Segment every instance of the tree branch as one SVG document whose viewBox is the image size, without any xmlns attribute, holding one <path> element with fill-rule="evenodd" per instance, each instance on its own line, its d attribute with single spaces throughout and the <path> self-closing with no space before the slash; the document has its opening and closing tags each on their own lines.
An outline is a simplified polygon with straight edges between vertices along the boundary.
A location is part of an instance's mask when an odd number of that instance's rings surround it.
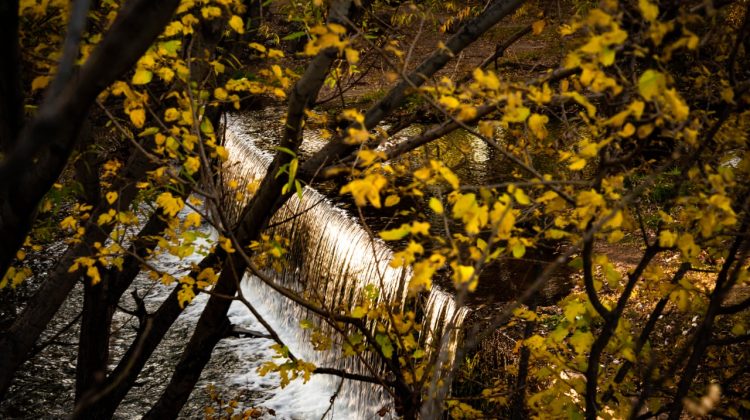
<svg viewBox="0 0 750 420">
<path fill-rule="evenodd" d="M 588 298 L 593 307 L 602 318 L 606 320 L 611 316 L 611 312 L 604 306 L 598 296 L 594 285 L 592 261 L 592 255 L 593 243 L 595 238 L 593 236 L 583 242 L 582 256 L 583 264 L 583 271 L 585 290 Z"/>
<path fill-rule="evenodd" d="M 439 70 L 443 68 L 453 57 L 479 38 L 483 34 L 503 18 L 511 13 L 526 0 L 500 0 L 491 5 L 484 13 L 465 25 L 445 43 L 445 48 L 436 51 L 421 63 L 417 68 L 390 90 L 388 94 L 371 107 L 365 114 L 364 127 L 369 130 L 373 128 L 387 115 L 402 104 L 411 88 L 421 86 Z M 300 171 L 301 176 L 311 177 L 320 169 L 348 153 L 357 147 L 345 143 L 343 138 L 339 137 L 331 141 L 301 166 Z"/>
</svg>

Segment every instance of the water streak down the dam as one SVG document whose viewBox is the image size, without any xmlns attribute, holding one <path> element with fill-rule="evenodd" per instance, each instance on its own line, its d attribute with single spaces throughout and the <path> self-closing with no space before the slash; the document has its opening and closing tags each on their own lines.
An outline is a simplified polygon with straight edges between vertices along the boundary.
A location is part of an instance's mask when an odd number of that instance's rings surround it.
<svg viewBox="0 0 750 420">
<path fill-rule="evenodd" d="M 371 238 L 366 229 L 344 211 L 314 189 L 305 187 L 301 199 L 294 194 L 272 219 L 269 234 L 277 234 L 289 240 L 285 258 L 287 263 L 280 272 L 268 271 L 277 283 L 311 299 L 319 300 L 325 308 L 347 307 L 351 309 L 369 284 L 378 288 L 380 301 L 404 303 L 410 272 L 389 267 L 393 252 L 379 239 Z M 355 373 L 372 375 L 363 362 L 354 357 L 342 357 L 339 335 L 331 328 L 316 322 L 315 315 L 274 291 L 257 277 L 248 275 L 243 282 L 242 293 L 261 313 L 275 319 L 272 325 L 295 356 L 321 367 L 331 367 Z M 245 134 L 239 116 L 229 116 L 226 126 L 225 144 L 230 156 L 224 167 L 224 186 L 233 180 L 237 182 L 237 191 L 246 191 L 246 186 L 263 178 L 271 161 L 271 156 L 259 148 L 252 137 Z M 423 309 L 423 341 L 428 344 L 438 342 L 443 333 L 449 338 L 443 348 L 453 354 L 458 343 L 458 328 L 448 331 L 444 328 L 451 320 L 459 328 L 467 313 L 466 308 L 457 309 L 451 295 L 434 287 Z M 336 398 L 335 418 L 373 418 L 382 407 L 393 404 L 382 386 L 346 380 Z M 332 351 L 315 351 L 310 343 L 311 329 L 299 326 L 302 319 L 314 321 L 334 342 Z M 321 375 L 314 386 L 323 386 L 335 393 L 341 380 L 337 376 Z M 222 207 L 231 216 L 236 218 L 241 204 L 234 200 L 234 192 L 229 192 L 227 203 Z M 368 358 L 366 362 L 380 373 L 383 367 L 373 358 Z"/>
</svg>

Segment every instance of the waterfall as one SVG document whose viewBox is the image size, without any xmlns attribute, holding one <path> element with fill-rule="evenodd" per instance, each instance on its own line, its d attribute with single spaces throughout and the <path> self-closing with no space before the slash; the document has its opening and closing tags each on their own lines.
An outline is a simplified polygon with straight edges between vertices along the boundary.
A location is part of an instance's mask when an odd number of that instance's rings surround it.
<svg viewBox="0 0 750 420">
<path fill-rule="evenodd" d="M 378 300 L 388 302 L 404 302 L 410 272 L 390 267 L 392 252 L 380 239 L 371 237 L 362 225 L 320 193 L 306 186 L 301 196 L 293 195 L 271 220 L 271 227 L 266 233 L 288 239 L 286 263 L 279 273 L 270 269 L 266 272 L 280 285 L 293 290 L 329 308 L 344 307 L 351 308 L 369 285 L 375 286 L 379 293 Z M 311 329 L 300 327 L 300 320 L 317 318 L 305 309 L 278 294 L 257 277 L 248 275 L 243 282 L 242 293 L 269 322 L 296 356 L 321 367 L 334 367 L 348 372 L 373 375 L 356 357 L 342 357 L 339 341 L 334 340 L 331 350 L 320 352 L 314 350 L 310 343 Z M 238 116 L 233 116 L 226 123 L 225 146 L 231 155 L 225 166 L 223 183 L 236 185 L 236 189 L 230 192 L 223 207 L 231 216 L 236 218 L 248 195 L 246 187 L 263 178 L 272 157 L 257 147 L 254 140 L 243 134 Z M 326 389 L 329 397 L 338 390 L 332 418 L 373 418 L 381 408 L 392 403 L 382 386 L 346 380 L 340 388 L 341 378 L 329 375 L 315 375 L 314 387 Z M 457 310 L 451 295 L 434 287 L 424 308 L 424 329 L 422 341 L 427 344 L 439 342 L 443 334 L 450 334 L 447 347 L 451 360 L 458 344 L 458 331 L 468 311 L 464 307 Z M 325 411 L 328 402 L 316 395 L 308 402 Z M 317 325 L 330 338 L 339 336 L 329 325 Z M 378 360 L 372 358 L 365 361 L 379 373 L 383 371 Z M 455 327 L 450 331 L 443 331 L 451 319 Z M 239 204 L 236 195 L 239 191 L 245 197 Z"/>
</svg>

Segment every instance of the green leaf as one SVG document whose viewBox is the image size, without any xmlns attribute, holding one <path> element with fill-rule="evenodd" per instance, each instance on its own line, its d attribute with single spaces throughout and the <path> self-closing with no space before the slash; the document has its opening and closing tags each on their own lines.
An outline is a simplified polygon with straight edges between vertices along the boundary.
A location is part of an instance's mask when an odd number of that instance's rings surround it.
<svg viewBox="0 0 750 420">
<path fill-rule="evenodd" d="M 585 314 L 585 308 L 584 304 L 578 301 L 572 301 L 566 305 L 564 309 L 564 315 L 567 320 L 574 323 L 575 318 L 579 315 Z"/>
<path fill-rule="evenodd" d="M 655 70 L 649 69 L 644 72 L 639 79 L 638 84 L 639 93 L 645 100 L 650 100 L 666 88 L 666 79 L 663 74 Z"/>
<path fill-rule="evenodd" d="M 568 263 L 568 266 L 575 269 L 581 269 L 583 266 L 583 261 L 581 257 L 576 257 Z"/>
<path fill-rule="evenodd" d="M 377 299 L 379 295 L 379 291 L 377 287 L 376 286 L 372 284 L 368 284 L 364 289 L 364 293 L 367 298 L 371 300 L 373 300 Z"/>
<path fill-rule="evenodd" d="M 304 31 L 299 31 L 288 35 L 282 38 L 281 39 L 285 41 L 289 41 L 297 39 L 302 37 L 306 35 L 306 32 Z"/>
<path fill-rule="evenodd" d="M 169 55 L 176 55 L 178 51 L 181 47 L 181 41 L 179 40 L 170 40 L 172 41 L 167 41 L 158 43 L 158 47 L 165 50 Z"/>
<path fill-rule="evenodd" d="M 138 137 L 143 137 L 151 135 L 153 135 L 159 132 L 159 128 L 155 127 L 149 127 L 147 128 L 138 134 Z"/>
<path fill-rule="evenodd" d="M 212 124 L 209 118 L 203 118 L 201 121 L 200 128 L 201 132 L 205 134 L 210 134 L 214 133 L 213 125 Z"/>
<path fill-rule="evenodd" d="M 294 158 L 296 158 L 296 153 L 290 149 L 285 147 L 280 146 L 276 146 L 278 147 L 275 147 L 275 150 L 285 153 L 293 157 Z"/>
<path fill-rule="evenodd" d="M 360 333 L 355 333 L 351 335 L 350 334 L 348 342 L 352 344 L 352 345 L 356 345 L 362 343 L 364 340 L 364 336 Z"/>
<path fill-rule="evenodd" d="M 298 180 L 295 180 L 294 183 L 297 195 L 300 200 L 302 200 L 303 194 L 303 190 L 301 184 Z"/>
<path fill-rule="evenodd" d="M 357 306 L 352 310 L 351 315 L 354 318 L 363 318 L 367 313 L 367 309 L 359 306 Z"/>
<path fill-rule="evenodd" d="M 390 359 L 393 354 L 393 347 L 391 342 L 389 338 L 385 335 L 381 334 L 377 334 L 375 338 L 377 343 L 380 345 L 383 354 L 386 358 Z"/>
<path fill-rule="evenodd" d="M 576 353 L 581 354 L 589 350 L 592 343 L 593 343 L 594 339 L 593 335 L 589 332 L 576 331 L 571 337 L 569 341 L 572 346 L 573 346 Z"/>
</svg>

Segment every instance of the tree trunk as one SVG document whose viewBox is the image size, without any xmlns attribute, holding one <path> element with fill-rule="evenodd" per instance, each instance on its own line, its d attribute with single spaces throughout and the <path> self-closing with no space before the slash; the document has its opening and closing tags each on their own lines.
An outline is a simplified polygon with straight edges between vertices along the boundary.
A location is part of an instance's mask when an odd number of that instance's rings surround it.
<svg viewBox="0 0 750 420">
<path fill-rule="evenodd" d="M 90 256 L 93 244 L 97 242 L 104 243 L 115 225 L 109 223 L 99 227 L 95 222 L 99 215 L 108 211 L 110 206 L 101 205 L 93 211 L 86 228 L 86 232 L 80 243 L 69 248 L 50 272 L 48 277 L 10 328 L 0 339 L 0 354 L 6 355 L 0 359 L 0 400 L 7 390 L 18 367 L 27 360 L 31 349 L 79 279 L 79 274 L 67 272 L 77 257 Z M 123 211 L 128 208 L 138 192 L 134 183 L 144 177 L 147 171 L 153 170 L 153 164 L 138 152 L 134 151 L 123 175 L 123 180 L 116 183 L 112 188 L 121 192 L 113 208 L 119 211 Z"/>
<path fill-rule="evenodd" d="M 143 419 L 159 419 L 176 418 L 192 391 L 200 376 L 203 369 L 210 359 L 213 349 L 218 342 L 228 334 L 231 329 L 231 325 L 226 315 L 232 300 L 218 297 L 214 295 L 210 299 L 199 320 L 195 332 L 191 338 L 181 359 L 176 368 L 167 388 L 159 400 Z M 224 264 L 214 292 L 226 296 L 234 296 L 238 285 L 247 267 L 244 261 L 239 256 L 230 256 Z"/>
<path fill-rule="evenodd" d="M 0 155 L 12 149 L 21 130 L 24 118 L 23 111 L 23 94 L 21 89 L 20 66 L 20 59 L 18 39 L 19 21 L 18 17 L 19 0 L 5 0 L 0 3 L 0 57 L 4 57 L 0 63 L 0 117 Z"/>
<path fill-rule="evenodd" d="M 84 301 L 80 332 L 76 373 L 76 388 L 75 397 L 77 402 L 87 391 L 96 387 L 105 379 L 109 352 L 109 328 L 113 312 L 108 304 L 107 296 L 109 289 L 109 281 L 108 276 L 103 276 L 101 281 L 93 286 L 88 278 L 84 282 Z"/>
<path fill-rule="evenodd" d="M 165 0 L 157 2 L 146 0 L 131 0 L 124 4 L 110 28 L 81 69 L 77 77 L 70 78 L 66 75 L 57 75 L 50 86 L 58 86 L 65 80 L 58 94 L 48 96 L 40 106 L 37 115 L 20 135 L 17 145 L 0 163 L 0 238 L 0 274 L 6 272 L 32 226 L 38 204 L 56 181 L 67 163 L 81 125 L 98 94 L 132 67 L 166 25 L 179 4 L 179 0 Z M 0 396 L 5 392 L 5 381 L 0 381 Z"/>
</svg>

